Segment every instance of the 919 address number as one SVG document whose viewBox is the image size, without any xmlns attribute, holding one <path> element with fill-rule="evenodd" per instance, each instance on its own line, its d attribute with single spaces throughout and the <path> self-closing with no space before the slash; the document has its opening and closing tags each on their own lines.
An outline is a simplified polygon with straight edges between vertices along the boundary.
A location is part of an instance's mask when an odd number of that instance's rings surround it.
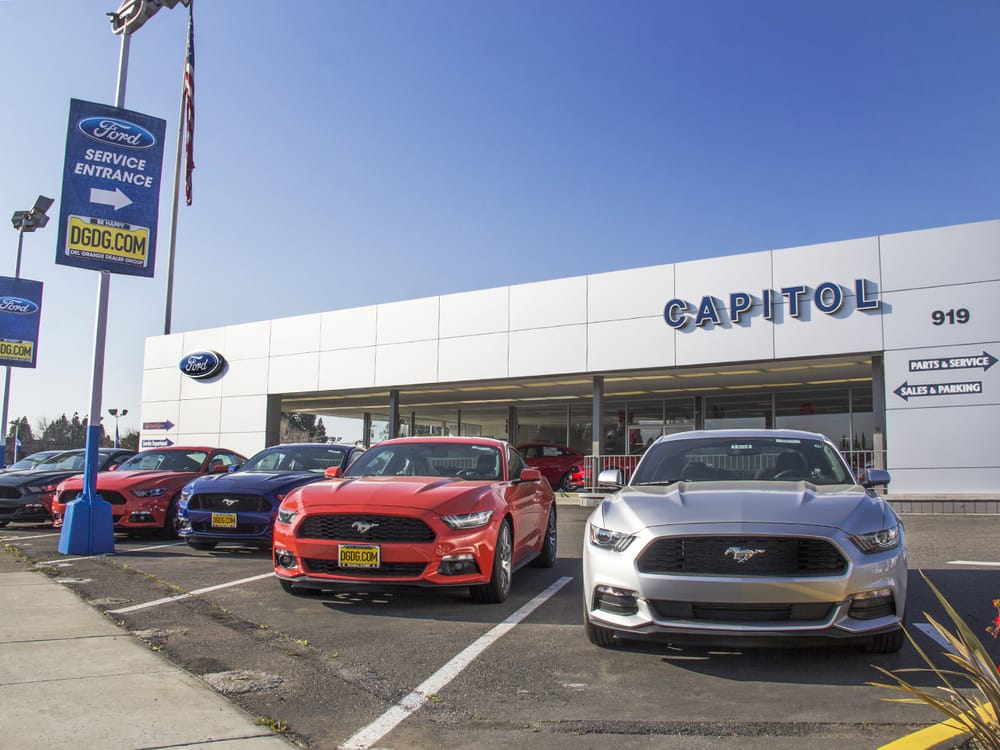
<svg viewBox="0 0 1000 750">
<path fill-rule="evenodd" d="M 934 310 L 931 315 L 932 323 L 936 326 L 940 326 L 946 324 L 951 325 L 968 323 L 971 319 L 971 312 L 966 308 L 956 308 L 958 309 L 940 310 Z"/>
</svg>

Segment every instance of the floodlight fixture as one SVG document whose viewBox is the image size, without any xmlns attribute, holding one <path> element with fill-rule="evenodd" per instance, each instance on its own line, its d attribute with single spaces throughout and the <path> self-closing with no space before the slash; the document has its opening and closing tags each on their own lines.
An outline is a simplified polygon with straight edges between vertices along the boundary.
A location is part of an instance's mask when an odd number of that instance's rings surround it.
<svg viewBox="0 0 1000 750">
<path fill-rule="evenodd" d="M 173 8 L 180 2 L 184 6 L 190 5 L 191 0 L 123 0 L 118 10 L 106 13 L 110 19 L 112 31 L 116 35 L 125 33 L 132 34 L 137 30 L 162 7 Z"/>
</svg>

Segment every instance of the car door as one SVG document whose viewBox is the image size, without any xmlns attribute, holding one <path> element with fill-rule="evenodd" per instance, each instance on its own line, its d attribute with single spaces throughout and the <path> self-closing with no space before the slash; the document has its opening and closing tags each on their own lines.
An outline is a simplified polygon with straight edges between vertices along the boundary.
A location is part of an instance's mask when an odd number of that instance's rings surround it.
<svg viewBox="0 0 1000 750">
<path fill-rule="evenodd" d="M 528 467 L 518 452 L 509 449 L 507 459 L 508 482 L 506 488 L 507 501 L 514 519 L 514 560 L 515 566 L 526 555 L 539 548 L 545 524 L 547 520 L 545 503 L 546 491 L 545 483 L 540 481 L 532 482 L 520 482 L 519 478 L 522 470 Z"/>
</svg>

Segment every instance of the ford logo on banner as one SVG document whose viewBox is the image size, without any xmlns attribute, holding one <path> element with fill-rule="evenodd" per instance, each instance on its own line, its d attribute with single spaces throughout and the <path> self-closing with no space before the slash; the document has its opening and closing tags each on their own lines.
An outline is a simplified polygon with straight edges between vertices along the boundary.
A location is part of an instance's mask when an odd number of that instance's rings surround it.
<svg viewBox="0 0 1000 750">
<path fill-rule="evenodd" d="M 14 296 L 2 296 L 0 299 L 0 312 L 24 315 L 31 315 L 39 312 L 39 306 L 34 301 Z"/>
<path fill-rule="evenodd" d="M 199 351 L 184 356 L 179 364 L 179 369 L 186 375 L 195 379 L 209 379 L 220 373 L 225 365 L 225 361 L 221 354 L 213 351 Z"/>
<path fill-rule="evenodd" d="M 83 134 L 92 139 L 107 144 L 136 149 L 150 149 L 156 144 L 156 138 L 151 132 L 136 124 L 123 119 L 110 117 L 90 117 L 82 120 L 78 123 L 78 127 Z"/>
</svg>

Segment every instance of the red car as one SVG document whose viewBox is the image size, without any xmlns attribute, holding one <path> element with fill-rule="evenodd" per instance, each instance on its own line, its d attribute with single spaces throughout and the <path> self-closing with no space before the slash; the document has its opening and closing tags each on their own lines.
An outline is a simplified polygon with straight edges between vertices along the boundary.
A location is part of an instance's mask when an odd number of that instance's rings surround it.
<svg viewBox="0 0 1000 750">
<path fill-rule="evenodd" d="M 190 447 L 172 446 L 141 451 L 122 463 L 113 471 L 100 471 L 97 476 L 97 493 L 112 506 L 112 516 L 115 530 L 123 532 L 161 531 L 168 539 L 177 536 L 177 499 L 183 487 L 194 478 L 207 473 L 222 473 L 245 462 L 245 457 L 230 450 L 208 447 Z M 52 505 L 54 525 L 61 527 L 67 503 L 75 500 L 83 489 L 83 475 L 78 475 L 65 480 L 58 486 Z"/>
<path fill-rule="evenodd" d="M 584 465 L 584 454 L 565 445 L 554 443 L 533 442 L 518 444 L 517 449 L 530 467 L 539 469 L 553 487 L 558 490 L 567 491 L 579 489 L 582 483 L 578 484 L 574 480 L 574 474 L 579 475 Z"/>
<path fill-rule="evenodd" d="M 295 488 L 281 501 L 274 529 L 273 556 L 275 574 L 286 591 L 293 594 L 316 593 L 321 590 L 383 591 L 400 587 L 468 587 L 474 600 L 491 604 L 507 600 L 513 572 L 525 564 L 548 568 L 555 564 L 557 541 L 555 496 L 548 482 L 503 440 L 450 437 L 445 438 L 401 438 L 383 442 L 365 451 L 342 474 L 338 468 L 327 472 L 335 478 Z"/>
</svg>

